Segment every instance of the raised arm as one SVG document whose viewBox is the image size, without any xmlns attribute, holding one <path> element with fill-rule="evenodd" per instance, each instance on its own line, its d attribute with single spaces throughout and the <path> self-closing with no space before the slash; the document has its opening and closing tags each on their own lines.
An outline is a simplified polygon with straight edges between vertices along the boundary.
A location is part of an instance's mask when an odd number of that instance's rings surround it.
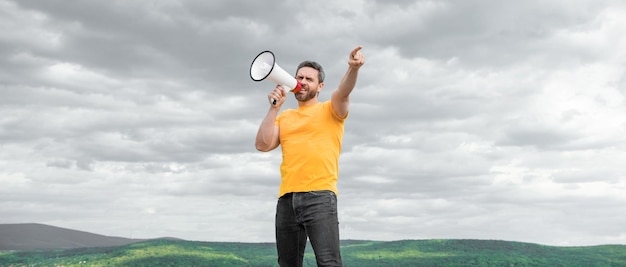
<svg viewBox="0 0 626 267">
<path fill-rule="evenodd" d="M 349 66 L 337 88 L 332 94 L 331 99 L 331 104 L 336 114 L 343 118 L 343 117 L 347 116 L 349 108 L 349 96 L 354 88 L 358 77 L 358 72 L 360 68 L 365 62 L 365 57 L 360 51 L 363 46 L 359 46 L 351 51 L 348 62 Z"/>
</svg>

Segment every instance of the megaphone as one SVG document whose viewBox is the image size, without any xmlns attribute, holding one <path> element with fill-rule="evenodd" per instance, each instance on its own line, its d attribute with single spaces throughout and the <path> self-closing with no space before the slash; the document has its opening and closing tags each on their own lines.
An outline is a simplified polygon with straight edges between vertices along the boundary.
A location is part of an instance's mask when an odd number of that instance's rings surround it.
<svg viewBox="0 0 626 267">
<path fill-rule="evenodd" d="M 295 93 L 299 92 L 302 88 L 301 83 L 283 69 L 276 63 L 274 54 L 270 51 L 263 51 L 255 57 L 250 68 L 250 77 L 255 81 L 260 81 L 268 79 L 288 90 Z M 272 104 L 276 105 L 276 99 L 272 99 Z"/>
</svg>

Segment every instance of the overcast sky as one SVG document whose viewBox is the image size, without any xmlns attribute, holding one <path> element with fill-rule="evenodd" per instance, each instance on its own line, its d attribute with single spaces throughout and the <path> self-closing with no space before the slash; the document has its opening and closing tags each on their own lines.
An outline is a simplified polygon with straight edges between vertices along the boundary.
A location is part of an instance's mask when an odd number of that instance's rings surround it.
<svg viewBox="0 0 626 267">
<path fill-rule="evenodd" d="M 316 60 L 326 68 L 327 78 L 320 99 L 327 101 L 346 69 L 349 52 L 359 44 L 367 58 L 352 96 L 340 163 L 339 198 L 341 239 L 379 240 L 422 239 L 494 239 L 556 245 L 626 244 L 626 3 L 621 0 L 543 0 L 517 1 L 483 0 L 403 1 L 307 1 L 124 1 L 0 0 L 0 223 L 42 223 L 107 235 L 138 238 L 173 237 L 203 241 L 273 242 L 275 207 L 279 184 L 280 149 L 265 154 L 254 149 L 256 131 L 268 108 L 267 94 L 274 86 L 270 81 L 254 82 L 249 77 L 250 62 L 260 51 L 273 50 L 280 65 L 291 74 L 302 60 Z M 283 108 L 296 108 L 296 100 L 291 96 Z"/>
</svg>

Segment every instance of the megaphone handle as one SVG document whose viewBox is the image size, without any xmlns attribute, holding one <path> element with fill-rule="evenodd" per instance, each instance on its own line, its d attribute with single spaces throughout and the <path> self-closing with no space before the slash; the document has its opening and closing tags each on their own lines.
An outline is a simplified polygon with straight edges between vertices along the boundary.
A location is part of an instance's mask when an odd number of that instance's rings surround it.
<svg viewBox="0 0 626 267">
<path fill-rule="evenodd" d="M 276 99 L 272 99 L 272 105 L 276 105 L 277 101 Z"/>
</svg>

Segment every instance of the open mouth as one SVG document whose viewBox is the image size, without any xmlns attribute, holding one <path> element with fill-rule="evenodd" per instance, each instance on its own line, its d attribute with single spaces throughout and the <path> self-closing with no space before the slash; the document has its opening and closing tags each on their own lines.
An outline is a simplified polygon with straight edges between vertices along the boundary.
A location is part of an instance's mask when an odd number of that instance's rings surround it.
<svg viewBox="0 0 626 267">
<path fill-rule="evenodd" d="M 293 92 L 296 94 L 306 94 L 307 91 L 308 93 L 308 89 L 303 87 L 301 88 L 297 91 Z"/>
</svg>

